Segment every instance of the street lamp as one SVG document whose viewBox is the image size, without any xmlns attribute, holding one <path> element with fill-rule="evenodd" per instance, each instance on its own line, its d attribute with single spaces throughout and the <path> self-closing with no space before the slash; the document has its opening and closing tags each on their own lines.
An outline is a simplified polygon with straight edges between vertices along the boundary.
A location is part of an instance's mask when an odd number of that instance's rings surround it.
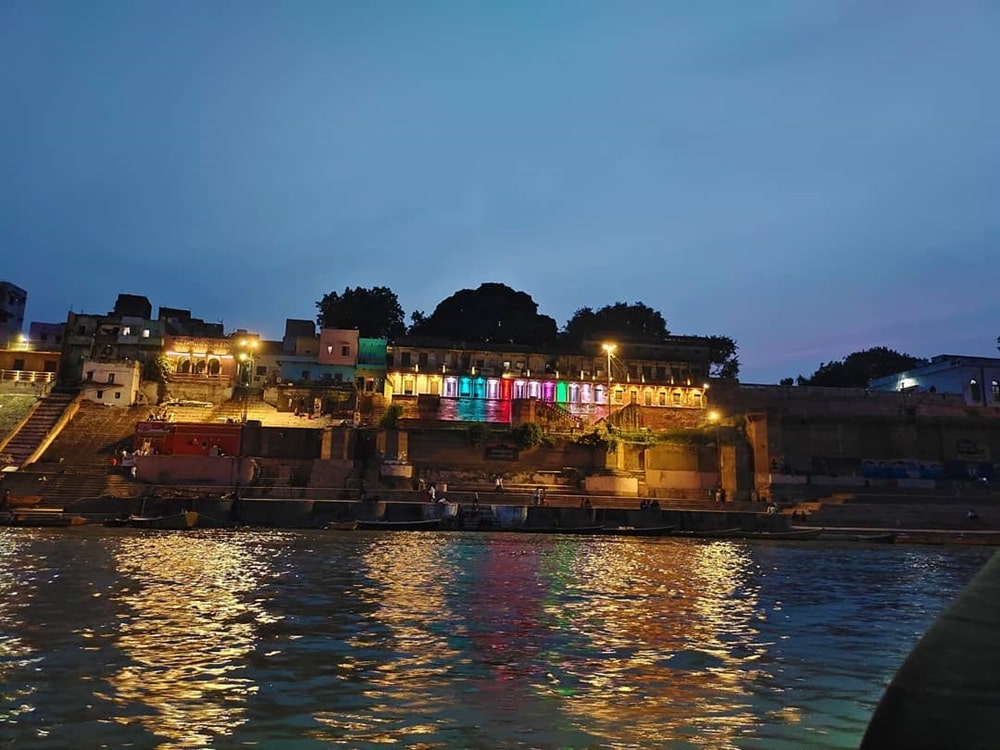
<svg viewBox="0 0 1000 750">
<path fill-rule="evenodd" d="M 610 418 L 611 408 L 611 383 L 612 379 L 611 370 L 612 356 L 616 348 L 616 344 L 604 343 L 601 347 L 606 354 L 607 358 L 607 391 L 608 415 Z"/>
<path fill-rule="evenodd" d="M 720 426 L 721 414 L 715 410 L 710 410 L 707 415 L 709 422 L 713 424 L 715 428 L 715 439 L 717 455 L 718 489 L 719 494 L 716 499 L 721 498 L 723 472 L 720 436 Z"/>
</svg>

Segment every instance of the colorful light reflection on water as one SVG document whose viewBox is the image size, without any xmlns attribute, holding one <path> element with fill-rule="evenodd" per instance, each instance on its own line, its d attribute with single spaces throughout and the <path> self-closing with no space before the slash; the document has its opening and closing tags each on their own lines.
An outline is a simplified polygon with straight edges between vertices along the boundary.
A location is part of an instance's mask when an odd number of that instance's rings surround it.
<svg viewBox="0 0 1000 750">
<path fill-rule="evenodd" d="M 809 545 L 516 535 L 246 531 L 145 534 L 120 529 L 85 528 L 68 530 L 13 529 L 0 534 L 0 734 L 10 747 L 329 747 L 685 747 L 854 747 L 887 680 L 923 631 L 985 560 L 989 551 L 852 545 Z"/>
</svg>

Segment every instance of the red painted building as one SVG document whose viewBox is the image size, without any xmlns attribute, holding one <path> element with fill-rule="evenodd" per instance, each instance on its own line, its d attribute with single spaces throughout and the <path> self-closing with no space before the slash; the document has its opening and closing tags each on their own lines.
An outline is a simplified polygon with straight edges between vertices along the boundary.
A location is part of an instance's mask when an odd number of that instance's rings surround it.
<svg viewBox="0 0 1000 750">
<path fill-rule="evenodd" d="M 137 423 L 134 442 L 135 450 L 141 453 L 153 453 L 163 455 L 198 455 L 211 456 L 224 455 L 235 456 L 240 455 L 242 425 L 235 424 L 188 423 L 151 420 Z"/>
</svg>

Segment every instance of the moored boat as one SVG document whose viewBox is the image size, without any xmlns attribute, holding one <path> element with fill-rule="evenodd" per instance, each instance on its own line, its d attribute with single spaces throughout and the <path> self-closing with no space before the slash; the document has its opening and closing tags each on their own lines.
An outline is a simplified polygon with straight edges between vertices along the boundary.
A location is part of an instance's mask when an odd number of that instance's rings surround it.
<svg viewBox="0 0 1000 750">
<path fill-rule="evenodd" d="M 183 511 L 177 513 L 159 516 L 129 516 L 128 525 L 137 528 L 164 530 L 183 530 L 195 527 L 198 523 L 199 513 L 195 511 Z"/>
<path fill-rule="evenodd" d="M 607 526 L 601 528 L 601 533 L 611 535 L 634 536 L 663 536 L 671 534 L 677 526 L 672 525 L 667 526 Z"/>
<path fill-rule="evenodd" d="M 87 523 L 87 519 L 78 515 L 68 514 L 58 509 L 32 509 L 28 510 L 17 510 L 0 512 L 0 525 L 24 527 L 63 527 L 83 525 Z"/>
<path fill-rule="evenodd" d="M 358 521 L 354 520 L 349 520 L 345 521 L 331 521 L 324 526 L 325 529 L 330 530 L 339 530 L 354 531 L 358 526 Z"/>
<path fill-rule="evenodd" d="M 816 539 L 823 533 L 823 528 L 816 528 L 814 529 L 794 529 L 770 531 L 739 531 L 732 536 L 737 538 L 759 540 L 797 540 Z"/>
<path fill-rule="evenodd" d="M 743 530 L 738 527 L 733 528 L 695 530 L 681 529 L 670 532 L 671 536 L 689 537 L 696 538 L 732 538 L 740 535 Z"/>
</svg>

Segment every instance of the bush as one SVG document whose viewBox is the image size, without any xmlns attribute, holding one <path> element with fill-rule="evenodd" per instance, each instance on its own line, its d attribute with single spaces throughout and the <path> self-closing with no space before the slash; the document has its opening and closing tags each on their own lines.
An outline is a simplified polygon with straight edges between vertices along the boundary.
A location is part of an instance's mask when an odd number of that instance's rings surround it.
<svg viewBox="0 0 1000 750">
<path fill-rule="evenodd" d="M 380 421 L 380 427 L 387 429 L 396 429 L 398 426 L 399 420 L 403 412 L 402 406 L 398 404 L 391 404 L 384 413 Z"/>
<path fill-rule="evenodd" d="M 540 445 L 543 441 L 543 431 L 537 423 L 531 422 L 523 424 L 512 430 L 512 436 L 514 441 L 522 448 L 532 448 Z"/>
</svg>

